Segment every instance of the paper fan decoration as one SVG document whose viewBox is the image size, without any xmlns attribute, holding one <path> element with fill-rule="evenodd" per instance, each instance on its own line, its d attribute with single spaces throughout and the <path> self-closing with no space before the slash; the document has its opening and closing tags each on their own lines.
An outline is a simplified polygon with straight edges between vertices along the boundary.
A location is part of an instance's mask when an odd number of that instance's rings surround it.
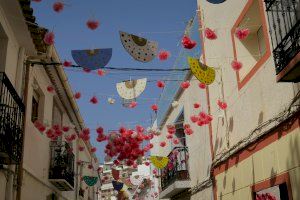
<svg viewBox="0 0 300 200">
<path fill-rule="evenodd" d="M 94 186 L 97 182 L 98 181 L 98 177 L 84 176 L 83 179 L 85 183 L 89 186 Z"/>
<path fill-rule="evenodd" d="M 120 171 L 113 168 L 112 169 L 112 175 L 115 180 L 119 180 L 120 178 Z"/>
<path fill-rule="evenodd" d="M 123 100 L 123 106 L 128 107 L 130 107 L 131 103 L 134 102 L 135 102 L 136 98 L 141 95 L 144 90 L 145 90 L 147 82 L 147 78 L 142 78 L 144 79 L 130 80 L 121 82 L 116 84 L 117 91 L 120 96 Z"/>
<path fill-rule="evenodd" d="M 120 191 L 123 187 L 124 184 L 122 182 L 114 181 L 113 179 L 112 184 L 115 190 Z"/>
<path fill-rule="evenodd" d="M 98 69 L 107 65 L 110 60 L 112 56 L 112 48 L 108 48 L 106 49 L 98 49 L 78 50 L 72 50 L 72 56 L 75 62 L 80 66 L 86 68 L 84 69 L 94 70 Z"/>
<path fill-rule="evenodd" d="M 200 62 L 199 61 L 198 59 L 190 57 L 188 57 L 188 62 L 190 67 L 193 74 L 201 83 L 206 83 L 204 84 L 209 85 L 214 82 L 215 78 L 215 69 L 212 67 L 207 66 Z"/>
<path fill-rule="evenodd" d="M 133 175 L 131 176 L 130 177 L 130 182 L 134 185 L 136 186 L 141 184 L 143 180 L 143 177 L 139 175 Z"/>
<path fill-rule="evenodd" d="M 169 158 L 168 157 L 154 156 L 150 156 L 150 160 L 154 166 L 160 169 L 161 169 L 167 166 L 168 162 L 169 162 Z"/>
<path fill-rule="evenodd" d="M 121 41 L 123 46 L 130 55 L 136 60 L 142 62 L 149 62 L 155 58 L 156 56 L 158 47 L 158 43 L 153 41 L 150 41 L 144 38 L 124 32 L 120 31 L 120 35 Z"/>
</svg>

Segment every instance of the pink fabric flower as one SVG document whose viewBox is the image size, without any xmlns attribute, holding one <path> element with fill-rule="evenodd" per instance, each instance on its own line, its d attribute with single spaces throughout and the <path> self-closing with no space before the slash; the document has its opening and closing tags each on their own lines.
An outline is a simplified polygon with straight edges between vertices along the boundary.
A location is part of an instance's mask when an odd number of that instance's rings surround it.
<svg viewBox="0 0 300 200">
<path fill-rule="evenodd" d="M 160 142 L 160 146 L 163 147 L 167 146 L 166 145 L 166 142 L 164 141 L 162 142 Z"/>
<path fill-rule="evenodd" d="M 45 44 L 49 45 L 53 45 L 54 43 L 55 36 L 53 32 L 47 32 L 45 35 L 43 40 Z"/>
<path fill-rule="evenodd" d="M 157 84 L 156 84 L 158 88 L 164 88 L 165 87 L 165 83 L 162 81 L 157 81 Z"/>
<path fill-rule="evenodd" d="M 65 67 L 69 67 L 73 64 L 72 63 L 71 61 L 66 61 L 66 59 L 63 63 L 63 66 Z"/>
<path fill-rule="evenodd" d="M 76 99 L 80 99 L 81 97 L 81 93 L 80 92 L 76 92 L 74 95 L 75 100 Z"/>
<path fill-rule="evenodd" d="M 89 29 L 93 30 L 97 29 L 99 25 L 99 21 L 91 19 L 87 21 L 86 24 Z"/>
<path fill-rule="evenodd" d="M 220 109 L 225 110 L 227 107 L 227 103 L 225 102 L 223 102 L 219 100 L 218 101 L 217 103 Z"/>
<path fill-rule="evenodd" d="M 157 104 L 153 104 L 151 107 L 152 110 L 156 112 L 158 109 L 158 105 Z"/>
<path fill-rule="evenodd" d="M 130 103 L 129 108 L 135 108 L 137 106 L 137 102 L 134 101 Z"/>
<path fill-rule="evenodd" d="M 235 34 L 238 39 L 243 40 L 247 38 L 250 33 L 250 30 L 247 28 L 243 28 L 245 29 L 236 29 Z"/>
<path fill-rule="evenodd" d="M 98 102 L 98 100 L 96 96 L 94 96 L 90 99 L 90 103 L 95 104 L 99 103 Z"/>
<path fill-rule="evenodd" d="M 64 4 L 61 2 L 55 2 L 53 5 L 53 10 L 58 13 L 60 13 L 64 8 Z"/>
<path fill-rule="evenodd" d="M 161 50 L 158 55 L 159 60 L 163 61 L 167 60 L 170 56 L 171 55 L 169 51 L 163 50 Z"/>
<path fill-rule="evenodd" d="M 103 69 L 99 69 L 97 72 L 98 75 L 100 76 L 104 76 L 105 75 L 105 71 Z"/>
<path fill-rule="evenodd" d="M 196 109 L 200 108 L 200 104 L 198 103 L 194 103 L 194 108 Z"/>
<path fill-rule="evenodd" d="M 233 69 L 233 70 L 238 71 L 242 68 L 243 64 L 242 66 L 242 63 L 236 60 L 233 60 L 231 64 L 231 65 Z"/>
<path fill-rule="evenodd" d="M 188 81 L 183 82 L 181 83 L 181 87 L 182 89 L 186 89 L 189 88 L 190 84 Z"/>
<path fill-rule="evenodd" d="M 206 84 L 204 83 L 200 83 L 198 84 L 199 88 L 204 89 L 206 88 Z"/>
<path fill-rule="evenodd" d="M 210 40 L 214 40 L 217 39 L 217 35 L 216 34 L 212 29 L 208 28 L 206 28 L 204 32 L 205 33 L 205 37 Z"/>
<path fill-rule="evenodd" d="M 189 38 L 188 36 L 184 36 L 181 42 L 184 48 L 189 49 L 193 49 L 196 45 L 197 43 Z"/>
</svg>

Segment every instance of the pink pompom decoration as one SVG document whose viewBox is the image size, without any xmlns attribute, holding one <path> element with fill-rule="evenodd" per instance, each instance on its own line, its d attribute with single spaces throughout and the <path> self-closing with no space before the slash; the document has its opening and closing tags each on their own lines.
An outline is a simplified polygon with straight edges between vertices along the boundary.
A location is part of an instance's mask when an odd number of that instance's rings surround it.
<svg viewBox="0 0 300 200">
<path fill-rule="evenodd" d="M 194 107 L 195 109 L 200 108 L 200 104 L 198 103 L 194 103 Z"/>
<path fill-rule="evenodd" d="M 179 144 L 179 138 L 178 140 L 177 138 L 173 140 L 173 144 L 175 144 L 175 145 Z"/>
<path fill-rule="evenodd" d="M 247 28 L 243 28 L 245 29 L 236 29 L 235 34 L 238 39 L 243 40 L 248 37 L 249 33 L 250 35 L 250 30 Z"/>
<path fill-rule="evenodd" d="M 223 102 L 219 100 L 218 101 L 217 103 L 220 109 L 225 110 L 227 107 L 227 103 L 225 102 Z"/>
<path fill-rule="evenodd" d="M 80 92 L 76 92 L 74 95 L 75 100 L 76 99 L 80 99 L 81 97 L 81 93 Z"/>
<path fill-rule="evenodd" d="M 200 83 L 198 84 L 199 88 L 204 89 L 206 88 L 206 84 L 204 83 Z"/>
<path fill-rule="evenodd" d="M 170 52 L 169 51 L 161 50 L 158 55 L 159 60 L 163 61 L 167 60 L 170 56 Z"/>
<path fill-rule="evenodd" d="M 173 137 L 173 135 L 169 134 L 165 137 L 168 139 L 172 139 Z"/>
<path fill-rule="evenodd" d="M 51 93 L 55 92 L 54 91 L 54 87 L 52 86 L 47 86 L 47 91 Z"/>
<path fill-rule="evenodd" d="M 90 19 L 90 20 L 87 21 L 86 24 L 89 29 L 93 30 L 97 29 L 99 25 L 99 21 Z"/>
<path fill-rule="evenodd" d="M 55 36 L 53 32 L 47 32 L 45 35 L 43 40 L 45 44 L 49 45 L 53 45 L 54 43 Z"/>
<path fill-rule="evenodd" d="M 231 64 L 231 65 L 233 69 L 233 70 L 238 71 L 242 68 L 242 63 L 236 60 L 233 60 Z"/>
<path fill-rule="evenodd" d="M 199 119 L 199 117 L 195 115 L 194 115 L 190 117 L 191 121 L 194 123 L 196 123 Z"/>
<path fill-rule="evenodd" d="M 157 84 L 156 84 L 158 88 L 164 88 L 165 87 L 165 83 L 162 81 L 157 81 Z"/>
<path fill-rule="evenodd" d="M 94 96 L 90 99 L 90 103 L 95 104 L 99 103 L 98 102 L 98 100 L 96 96 Z"/>
<path fill-rule="evenodd" d="M 92 147 L 91 150 L 92 153 L 94 153 L 98 150 L 97 149 L 96 147 Z"/>
<path fill-rule="evenodd" d="M 129 104 L 129 108 L 135 108 L 137 106 L 137 102 L 134 101 Z"/>
<path fill-rule="evenodd" d="M 153 104 L 151 107 L 152 110 L 156 112 L 158 109 L 158 105 L 157 104 Z"/>
<path fill-rule="evenodd" d="M 188 135 L 192 135 L 193 134 L 193 130 L 190 128 L 188 128 L 184 130 L 184 133 Z"/>
<path fill-rule="evenodd" d="M 166 145 L 166 142 L 162 141 L 164 142 L 160 142 L 160 146 L 163 147 L 167 146 Z"/>
<path fill-rule="evenodd" d="M 69 67 L 73 64 L 72 63 L 71 61 L 66 61 L 66 59 L 63 63 L 63 66 L 65 67 Z"/>
<path fill-rule="evenodd" d="M 104 76 L 105 75 L 105 71 L 101 69 L 100 68 L 97 72 L 98 75 L 100 76 Z"/>
<path fill-rule="evenodd" d="M 60 13 L 64 8 L 64 4 L 61 2 L 55 2 L 53 5 L 53 10 L 58 13 Z"/>
<path fill-rule="evenodd" d="M 83 68 L 83 71 L 87 73 L 90 73 L 91 71 L 91 69 L 87 68 Z"/>
<path fill-rule="evenodd" d="M 183 82 L 181 83 L 181 87 L 182 89 L 186 89 L 189 88 L 190 84 L 188 81 Z"/>
<path fill-rule="evenodd" d="M 189 49 L 191 49 L 195 47 L 197 43 L 189 38 L 188 36 L 184 36 L 181 42 L 184 48 Z"/>
<path fill-rule="evenodd" d="M 212 29 L 208 28 L 206 28 L 204 32 L 205 33 L 205 37 L 210 40 L 214 40 L 217 39 L 217 35 L 216 34 Z"/>
</svg>

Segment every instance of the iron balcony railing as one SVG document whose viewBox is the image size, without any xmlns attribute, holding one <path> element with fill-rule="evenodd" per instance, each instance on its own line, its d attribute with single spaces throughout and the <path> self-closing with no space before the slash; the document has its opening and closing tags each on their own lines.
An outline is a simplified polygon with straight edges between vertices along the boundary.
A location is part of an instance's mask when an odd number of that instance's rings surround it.
<svg viewBox="0 0 300 200">
<path fill-rule="evenodd" d="M 275 62 L 276 68 L 276 74 L 280 73 L 300 51 L 300 0 L 265 0 L 267 14 L 268 16 L 269 26 L 273 49 L 273 54 Z"/>
<path fill-rule="evenodd" d="M 169 160 L 169 164 L 163 169 L 161 171 L 161 184 L 162 190 L 164 190 L 169 186 L 176 181 L 188 180 L 190 179 L 189 175 L 188 166 L 188 148 L 186 147 L 175 147 L 168 156 Z"/>
<path fill-rule="evenodd" d="M 25 107 L 21 99 L 15 90 L 12 84 L 4 72 L 0 72 L 0 164 L 19 164 L 21 159 L 22 154 L 23 138 L 23 125 L 24 121 Z"/>
<path fill-rule="evenodd" d="M 66 143 L 59 141 L 51 141 L 50 144 L 51 157 L 50 158 L 49 179 L 59 180 L 63 180 L 67 181 L 74 189 L 74 174 L 75 176 L 74 169 L 74 155 L 69 149 L 71 148 L 68 143 Z"/>
</svg>

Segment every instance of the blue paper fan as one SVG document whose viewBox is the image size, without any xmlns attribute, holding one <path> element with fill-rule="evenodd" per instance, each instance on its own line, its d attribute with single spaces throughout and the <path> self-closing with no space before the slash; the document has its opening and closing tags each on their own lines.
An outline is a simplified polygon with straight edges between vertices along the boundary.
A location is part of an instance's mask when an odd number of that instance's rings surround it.
<svg viewBox="0 0 300 200">
<path fill-rule="evenodd" d="M 87 69 L 94 70 L 98 69 L 107 65 L 110 60 L 112 56 L 112 48 L 109 48 L 105 49 L 99 49 L 79 50 L 72 50 L 72 56 L 75 62 L 80 66 Z"/>
<path fill-rule="evenodd" d="M 120 191 L 123 187 L 124 184 L 122 182 L 114 181 L 113 179 L 112 184 L 115 190 Z"/>
</svg>

